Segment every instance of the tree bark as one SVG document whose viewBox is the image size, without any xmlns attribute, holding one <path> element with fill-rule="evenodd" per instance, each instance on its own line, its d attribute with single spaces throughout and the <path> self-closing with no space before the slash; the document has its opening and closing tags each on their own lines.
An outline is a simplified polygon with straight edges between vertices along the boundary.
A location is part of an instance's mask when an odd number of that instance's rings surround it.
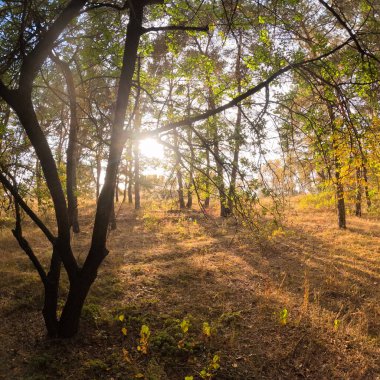
<svg viewBox="0 0 380 380">
<path fill-rule="evenodd" d="M 178 190 L 177 189 L 178 194 L 178 198 L 179 204 L 180 209 L 185 209 L 186 207 L 184 198 L 183 183 L 183 179 L 181 169 L 181 160 L 179 148 L 179 144 L 178 133 L 176 129 L 173 132 L 174 137 L 175 157 L 175 168 L 177 180 Z"/>
<path fill-rule="evenodd" d="M 38 210 L 41 210 L 42 204 L 42 189 L 41 185 L 42 179 L 40 162 L 39 161 L 37 157 L 36 162 L 35 168 L 36 176 L 36 190 L 37 206 Z"/>
<path fill-rule="evenodd" d="M 107 233 L 114 199 L 115 184 L 120 161 L 127 134 L 124 129 L 124 124 L 126 112 L 129 101 L 139 42 L 142 29 L 142 21 L 144 2 L 134 0 L 130 12 L 130 17 L 127 29 L 123 59 L 123 63 L 120 76 L 114 119 L 111 136 L 111 141 L 104 184 L 98 199 L 90 249 L 81 271 L 71 282 L 67 300 L 59 323 L 59 335 L 63 337 L 70 337 L 76 334 L 78 330 L 81 311 L 89 290 L 96 278 L 98 268 L 108 253 L 106 246 Z"/>
<path fill-rule="evenodd" d="M 369 192 L 368 181 L 368 177 L 366 164 L 363 164 L 362 168 L 363 170 L 364 189 L 366 199 L 367 207 L 367 211 L 371 208 L 372 204 Z"/>
<path fill-rule="evenodd" d="M 127 147 L 127 170 L 126 175 L 128 179 L 128 186 L 127 190 L 128 196 L 128 204 L 133 204 L 133 156 L 132 149 L 133 151 L 132 145 L 132 141 L 130 140 Z"/>
<path fill-rule="evenodd" d="M 52 60 L 56 63 L 62 72 L 66 82 L 69 100 L 70 118 L 70 123 L 68 145 L 66 153 L 67 158 L 66 161 L 66 186 L 68 205 L 68 214 L 70 226 L 75 234 L 80 232 L 78 217 L 77 183 L 77 166 L 79 157 L 78 156 L 78 132 L 79 128 L 77 108 L 77 99 L 73 75 L 70 68 L 69 64 L 55 56 L 51 55 Z"/>
<path fill-rule="evenodd" d="M 220 154 L 219 141 L 218 129 L 215 118 L 213 118 L 212 129 L 212 137 L 213 153 L 216 163 L 216 176 L 215 183 L 218 189 L 219 194 L 220 206 L 220 217 L 226 217 L 230 214 L 227 203 L 227 199 L 225 190 L 224 177 L 224 173 L 223 166 Z M 211 110 L 216 108 L 213 94 L 211 88 L 209 88 L 209 106 Z"/>
<path fill-rule="evenodd" d="M 232 164 L 230 184 L 228 194 L 228 212 L 232 213 L 234 208 L 236 193 L 236 184 L 237 176 L 239 165 L 239 160 L 240 148 L 242 140 L 241 135 L 241 124 L 242 114 L 240 106 L 238 106 L 233 138 L 233 159 Z M 238 93 L 242 93 L 241 78 L 241 58 L 242 36 L 242 32 L 240 29 L 237 44 L 237 52 L 235 70 L 235 75 L 237 82 L 237 89 Z"/>
<path fill-rule="evenodd" d="M 236 184 L 237 176 L 239 165 L 239 159 L 241 139 L 240 132 L 241 134 L 241 112 L 240 107 L 238 107 L 236 124 L 234 134 L 234 153 L 233 157 L 231 174 L 230 185 L 228 195 L 228 209 L 231 214 L 234 208 L 236 193 Z"/>
<path fill-rule="evenodd" d="M 96 200 L 98 200 L 100 193 L 100 185 L 101 167 L 101 155 L 100 148 L 97 148 L 96 153 Z"/>
<path fill-rule="evenodd" d="M 359 217 L 363 216 L 362 215 L 362 187 L 361 178 L 362 176 L 361 169 L 362 168 L 358 167 L 356 169 L 356 186 L 355 205 L 355 215 Z"/>
<path fill-rule="evenodd" d="M 118 203 L 119 201 L 119 181 L 120 179 L 118 174 L 115 187 L 115 202 Z"/>
<path fill-rule="evenodd" d="M 67 300 L 62 312 L 62 314 L 59 324 L 59 335 L 63 337 L 70 337 L 76 334 L 78 330 L 81 311 L 90 287 L 97 277 L 97 271 L 100 265 L 108 253 L 106 246 L 107 231 L 108 229 L 114 197 L 116 178 L 121 157 L 127 134 L 125 133 L 124 124 L 126 112 L 129 101 L 138 47 L 142 29 L 142 20 L 144 3 L 136 0 L 132 2 L 133 8 L 130 12 L 130 17 L 127 29 L 123 59 L 123 63 L 120 76 L 114 119 L 111 136 L 111 141 L 104 184 L 99 196 L 97 206 L 90 250 L 85 261 L 82 269 L 75 278 L 70 281 L 70 287 Z"/>
<path fill-rule="evenodd" d="M 116 230 L 117 228 L 116 216 L 115 209 L 115 200 L 113 200 L 112 205 L 110 219 L 110 224 L 109 226 L 110 230 Z"/>
<path fill-rule="evenodd" d="M 61 261 L 57 247 L 53 247 L 53 251 L 51 263 L 49 272 L 47 276 L 47 280 L 44 284 L 44 304 L 42 312 L 47 330 L 48 331 L 48 335 L 53 337 L 58 335 L 58 323 L 57 314 L 58 298 L 59 284 L 61 269 Z"/>
<path fill-rule="evenodd" d="M 206 169 L 205 188 L 205 192 L 206 194 L 204 202 L 204 207 L 205 209 L 209 208 L 210 204 L 210 193 L 211 189 L 210 182 L 210 164 L 211 166 L 210 159 L 210 153 L 208 147 L 206 147 Z M 207 130 L 207 134 L 206 136 L 208 142 L 209 140 L 209 133 Z"/>
<path fill-rule="evenodd" d="M 192 132 L 190 127 L 188 130 L 188 141 L 190 145 L 189 147 L 190 149 L 190 160 L 189 175 L 187 189 L 187 200 L 186 207 L 190 209 L 192 208 L 193 200 L 193 195 L 192 197 L 193 192 L 194 180 L 194 169 L 195 155 L 194 148 L 192 142 Z"/>
</svg>

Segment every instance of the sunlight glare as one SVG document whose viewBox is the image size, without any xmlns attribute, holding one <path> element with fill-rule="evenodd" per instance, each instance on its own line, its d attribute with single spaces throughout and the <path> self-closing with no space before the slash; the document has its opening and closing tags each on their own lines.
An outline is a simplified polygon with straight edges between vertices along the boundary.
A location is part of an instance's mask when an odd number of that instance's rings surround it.
<svg viewBox="0 0 380 380">
<path fill-rule="evenodd" d="M 164 149 L 162 145 L 158 143 L 155 139 L 151 138 L 146 138 L 148 139 L 141 140 L 139 145 L 141 154 L 147 158 L 163 159 L 164 157 Z"/>
</svg>

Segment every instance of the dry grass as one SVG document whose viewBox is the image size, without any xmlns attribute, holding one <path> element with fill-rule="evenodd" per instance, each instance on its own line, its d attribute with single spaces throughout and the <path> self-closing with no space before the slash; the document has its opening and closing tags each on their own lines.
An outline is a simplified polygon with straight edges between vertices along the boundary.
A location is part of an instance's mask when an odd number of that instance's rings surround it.
<svg viewBox="0 0 380 380">
<path fill-rule="evenodd" d="M 27 259 L 22 255 L 8 230 L 1 229 L 0 270 L 0 354 L 3 359 L 0 365 L 0 378 L 8 379 L 134 379 L 137 374 L 143 374 L 146 379 L 183 379 L 186 375 L 198 380 L 200 371 L 207 367 L 215 353 L 220 357 L 220 369 L 216 370 L 213 379 L 380 379 L 380 222 L 350 217 L 347 232 L 336 229 L 334 213 L 291 210 L 285 228 L 275 233 L 265 245 L 258 245 L 252 237 L 231 220 L 226 221 L 215 217 L 206 218 L 197 212 L 168 213 L 153 205 L 138 213 L 124 205 L 118 212 L 118 230 L 111 233 L 109 239 L 111 253 L 105 262 L 85 307 L 81 333 L 74 340 L 59 342 L 46 340 L 39 310 L 41 303 L 41 287 Z M 73 239 L 73 245 L 83 258 L 90 234 L 91 207 L 81 210 L 83 231 Z M 151 333 L 147 356 L 136 351 L 141 324 L 149 325 Z M 37 247 L 41 255 L 48 253 L 48 247 L 34 228 L 28 226 L 27 231 L 32 244 Z M 184 336 L 179 325 L 185 317 L 190 321 L 189 332 Z M 211 337 L 202 336 L 203 321 L 211 325 Z M 124 339 L 119 328 L 125 324 L 129 330 Z M 121 313 L 126 317 L 123 323 L 115 320 Z M 186 343 L 185 347 L 177 347 L 183 337 Z M 123 355 L 122 348 L 128 349 L 127 361 Z"/>
</svg>

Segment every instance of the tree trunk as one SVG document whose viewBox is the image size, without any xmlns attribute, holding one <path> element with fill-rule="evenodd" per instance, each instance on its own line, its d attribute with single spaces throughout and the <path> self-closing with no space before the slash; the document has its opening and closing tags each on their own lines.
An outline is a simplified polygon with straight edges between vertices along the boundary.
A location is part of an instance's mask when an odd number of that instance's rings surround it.
<svg viewBox="0 0 380 380">
<path fill-rule="evenodd" d="M 127 147 L 126 162 L 126 176 L 128 183 L 127 191 L 128 197 L 128 204 L 132 204 L 133 202 L 133 154 L 132 141 L 131 139 L 128 143 Z"/>
<path fill-rule="evenodd" d="M 114 193 L 117 174 L 121 157 L 126 140 L 126 136 L 124 132 L 124 127 L 125 117 L 131 91 L 132 81 L 136 60 L 142 23 L 143 9 L 144 3 L 136 0 L 131 2 L 133 6 L 127 28 L 123 60 L 118 89 L 114 120 L 112 127 L 111 140 L 104 184 L 98 199 L 90 249 L 82 268 L 78 275 L 70 281 L 70 287 L 68 296 L 59 324 L 59 335 L 63 337 L 69 337 L 75 335 L 78 330 L 81 311 L 88 292 L 97 275 L 98 268 L 108 253 L 106 246 L 107 233 L 114 199 Z"/>
<path fill-rule="evenodd" d="M 229 190 L 228 195 L 228 209 L 231 214 L 233 212 L 236 194 L 236 184 L 237 176 L 239 165 L 239 159 L 241 139 L 240 133 L 241 129 L 241 112 L 240 107 L 238 107 L 236 124 L 234 134 L 234 152 L 232 164 L 231 177 Z"/>
<path fill-rule="evenodd" d="M 210 153 L 208 148 L 206 146 L 206 169 L 205 188 L 205 192 L 206 194 L 204 202 L 204 207 L 205 209 L 209 208 L 210 202 L 210 193 L 211 189 L 210 182 Z M 208 141 L 208 137 L 207 135 L 207 139 Z"/>
<path fill-rule="evenodd" d="M 236 120 L 233 137 L 233 157 L 231 174 L 230 185 L 228 193 L 228 209 L 229 213 L 232 213 L 234 208 L 236 193 L 236 184 L 237 176 L 239 165 L 239 158 L 241 142 L 242 141 L 241 134 L 241 123 L 242 115 L 240 105 L 237 109 L 237 113 Z M 242 92 L 241 79 L 242 74 L 241 71 L 241 58 L 242 36 L 242 32 L 243 31 L 239 30 L 239 36 L 237 42 L 237 52 L 235 70 L 235 75 L 237 82 L 237 91 L 239 94 Z"/>
<path fill-rule="evenodd" d="M 367 168 L 365 164 L 363 164 L 363 171 L 364 189 L 366 199 L 367 207 L 367 211 L 370 209 L 372 204 L 369 192 L 368 183 L 368 181 Z"/>
<path fill-rule="evenodd" d="M 332 146 L 333 158 L 335 169 L 335 178 L 336 194 L 337 204 L 338 220 L 338 224 L 339 228 L 344 229 L 346 228 L 346 214 L 344 194 L 344 189 L 340 174 L 341 166 L 337 152 L 338 152 L 339 148 L 337 138 L 337 131 L 336 127 L 335 122 L 334 112 L 331 104 L 327 103 L 328 112 L 329 114 L 330 122 L 332 137 Z"/>
<path fill-rule="evenodd" d="M 362 215 L 362 193 L 361 174 L 361 168 L 359 167 L 357 168 L 356 169 L 356 187 L 355 206 L 355 215 L 359 217 L 363 216 Z"/>
<path fill-rule="evenodd" d="M 229 213 L 226 196 L 224 180 L 223 165 L 222 160 L 220 155 L 219 140 L 220 136 L 218 134 L 218 130 L 215 118 L 213 118 L 212 133 L 213 154 L 216 162 L 216 176 L 215 183 L 218 189 L 219 194 L 220 206 L 220 217 L 228 217 Z M 215 103 L 211 89 L 209 89 L 209 105 L 212 110 L 216 108 Z"/>
<path fill-rule="evenodd" d="M 175 157 L 175 167 L 177 180 L 178 188 L 177 193 L 178 191 L 178 198 L 180 210 L 186 208 L 185 202 L 184 200 L 183 181 L 181 169 L 181 158 L 179 148 L 178 132 L 175 128 L 173 132 L 174 137 Z"/>
<path fill-rule="evenodd" d="M 83 306 L 88 293 L 90 288 L 96 277 L 96 273 L 94 277 L 83 276 L 83 274 L 79 274 L 75 281 L 71 282 L 69 291 L 66 302 L 63 309 L 61 317 L 58 323 L 58 336 L 62 338 L 68 338 L 72 337 L 77 334 L 79 328 L 80 318 Z"/>
<path fill-rule="evenodd" d="M 37 157 L 36 162 L 35 170 L 36 172 L 36 188 L 37 206 L 39 211 L 41 210 L 42 204 L 42 190 L 41 183 L 42 179 L 41 166 L 39 161 Z"/>
<path fill-rule="evenodd" d="M 115 202 L 118 203 L 119 201 L 119 182 L 120 178 L 118 174 L 115 187 Z"/>
<path fill-rule="evenodd" d="M 340 182 L 338 177 L 337 179 L 336 190 L 337 201 L 338 219 L 338 224 L 339 228 L 344 229 L 346 228 L 346 213 L 345 208 L 344 191 L 342 183 Z M 339 175 L 337 171 L 336 174 L 339 177 Z"/>
<path fill-rule="evenodd" d="M 111 209 L 110 222 L 110 226 L 109 224 L 110 230 L 116 230 L 117 228 L 116 218 L 115 209 L 115 200 L 113 200 Z"/>
<path fill-rule="evenodd" d="M 190 145 L 190 161 L 189 176 L 187 188 L 187 200 L 186 207 L 190 209 L 192 208 L 193 201 L 192 192 L 193 194 L 194 178 L 194 167 L 195 157 L 194 148 L 192 142 L 192 132 L 190 128 L 189 127 L 188 134 L 188 141 Z"/>
<path fill-rule="evenodd" d="M 135 209 L 137 210 L 141 208 L 140 187 L 140 159 L 139 154 L 140 156 L 139 147 L 139 142 L 135 140 L 134 147 L 134 187 L 135 205 Z"/>
<path fill-rule="evenodd" d="M 101 154 L 98 148 L 97 147 L 96 156 L 96 200 L 98 200 L 100 193 L 100 185 L 101 167 Z"/>
<path fill-rule="evenodd" d="M 45 282 L 44 287 L 45 292 L 44 297 L 44 304 L 42 312 L 47 330 L 49 336 L 54 337 L 58 335 L 58 323 L 57 316 L 58 296 L 59 284 L 61 268 L 61 260 L 57 249 L 53 246 L 53 251 L 51 263 L 49 272 L 47 275 L 47 282 Z"/>
<path fill-rule="evenodd" d="M 124 182 L 123 194 L 122 203 L 125 203 L 126 202 L 127 192 L 128 180 L 127 175 L 125 175 Z"/>
<path fill-rule="evenodd" d="M 128 189 L 128 204 L 133 204 L 133 173 L 131 169 L 129 174 Z"/>
<path fill-rule="evenodd" d="M 78 217 L 77 185 L 77 176 L 78 152 L 78 131 L 79 127 L 77 109 L 77 99 L 74 80 L 69 64 L 59 59 L 59 58 L 51 54 L 51 57 L 61 70 L 64 76 L 67 86 L 67 90 L 69 99 L 70 117 L 70 124 L 68 145 L 66 155 L 67 155 L 66 166 L 66 186 L 68 205 L 68 213 L 70 226 L 75 234 L 80 232 Z"/>
</svg>

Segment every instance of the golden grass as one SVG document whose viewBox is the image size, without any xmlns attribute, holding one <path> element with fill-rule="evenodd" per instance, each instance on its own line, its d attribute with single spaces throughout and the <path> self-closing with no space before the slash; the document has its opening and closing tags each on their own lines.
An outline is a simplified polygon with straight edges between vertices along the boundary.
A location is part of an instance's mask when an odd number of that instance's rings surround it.
<svg viewBox="0 0 380 380">
<path fill-rule="evenodd" d="M 136 374 L 143 374 L 146 379 L 184 379 L 186 374 L 199 380 L 199 374 L 214 354 L 219 354 L 221 368 L 216 371 L 214 379 L 377 379 L 380 373 L 380 223 L 350 216 L 346 232 L 336 229 L 335 214 L 325 211 L 309 212 L 293 208 L 289 213 L 283 230 L 274 234 L 265 244 L 257 244 L 253 236 L 230 220 L 226 221 L 213 216 L 207 218 L 197 212 L 172 213 L 155 204 L 137 212 L 124 204 L 118 211 L 118 229 L 109 234 L 110 253 L 100 271 L 99 277 L 88 299 L 80 336 L 71 341 L 55 344 L 46 340 L 40 315 L 41 293 L 37 277 L 8 232 L 1 231 L 0 283 L 1 287 L 0 319 L 1 355 L 4 359 L 0 367 L 0 377 L 12 374 L 13 378 L 28 378 L 133 379 Z M 73 238 L 73 246 L 82 259 L 89 244 L 93 208 L 88 205 L 80 211 L 83 232 Z M 189 336 L 196 348 L 185 351 L 177 348 L 179 321 L 186 317 L 191 321 Z M 136 351 L 139 330 L 143 322 L 149 326 L 153 340 L 146 356 Z M 26 233 L 41 255 L 48 253 L 48 247 L 30 225 Z M 128 335 L 124 340 L 115 317 L 121 313 L 128 317 Z M 212 326 L 212 336 L 206 341 L 200 332 L 203 321 Z M 122 347 L 128 350 L 130 362 L 125 360 L 122 353 Z M 161 345 L 162 338 L 173 343 Z M 287 309 L 286 318 L 280 316 Z M 66 355 L 66 362 L 60 359 Z"/>
</svg>

